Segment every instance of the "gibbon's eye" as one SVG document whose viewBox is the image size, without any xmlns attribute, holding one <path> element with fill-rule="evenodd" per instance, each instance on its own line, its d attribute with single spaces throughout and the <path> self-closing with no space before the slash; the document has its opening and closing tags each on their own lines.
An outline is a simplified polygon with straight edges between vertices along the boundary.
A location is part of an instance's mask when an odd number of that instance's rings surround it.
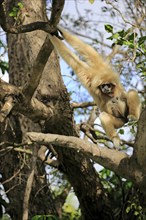
<svg viewBox="0 0 146 220">
<path fill-rule="evenodd" d="M 103 84 L 99 86 L 99 90 L 100 89 L 102 93 L 108 94 L 112 92 L 113 86 L 113 84 L 111 83 L 105 83 L 107 84 Z"/>
</svg>

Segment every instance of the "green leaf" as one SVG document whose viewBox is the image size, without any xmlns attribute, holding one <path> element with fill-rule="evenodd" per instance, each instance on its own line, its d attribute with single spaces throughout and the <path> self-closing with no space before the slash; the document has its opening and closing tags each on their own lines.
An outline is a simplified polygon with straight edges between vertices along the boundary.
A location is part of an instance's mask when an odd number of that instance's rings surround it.
<svg viewBox="0 0 146 220">
<path fill-rule="evenodd" d="M 18 12 L 18 8 L 17 7 L 13 7 L 12 11 L 14 12 Z"/>
<path fill-rule="evenodd" d="M 92 5 L 95 1 L 96 0 L 89 0 L 89 1 Z"/>
<path fill-rule="evenodd" d="M 109 33 L 113 33 L 113 26 L 109 25 L 105 25 L 105 30 Z"/>
<path fill-rule="evenodd" d="M 23 4 L 20 2 L 16 5 L 18 5 L 21 10 L 23 8 Z"/>
<path fill-rule="evenodd" d="M 137 211 L 135 211 L 134 214 L 136 216 L 138 216 L 140 213 Z"/>
<path fill-rule="evenodd" d="M 119 36 L 123 38 L 126 34 L 124 30 L 123 30 L 116 32 L 120 35 Z"/>
<path fill-rule="evenodd" d="M 143 44 L 146 40 L 146 36 L 142 36 L 144 37 L 140 37 L 138 41 L 139 46 L 140 45 Z"/>
<path fill-rule="evenodd" d="M 129 205 L 126 209 L 126 213 L 129 213 L 131 209 Z"/>
<path fill-rule="evenodd" d="M 119 132 L 120 134 L 124 134 L 124 129 L 120 129 Z"/>
<path fill-rule="evenodd" d="M 34 216 L 31 220 L 58 220 L 58 218 L 56 216 L 52 215 L 38 215 Z"/>
<path fill-rule="evenodd" d="M 111 36 L 106 39 L 113 40 L 113 36 Z"/>
<path fill-rule="evenodd" d="M 111 36 L 115 39 L 118 39 L 119 35 L 119 33 L 116 33 Z"/>
<path fill-rule="evenodd" d="M 9 15 L 11 17 L 16 17 L 17 15 L 17 13 L 13 11 L 14 12 L 10 12 Z"/>
<path fill-rule="evenodd" d="M 5 72 L 6 71 L 8 71 L 8 67 L 9 67 L 7 62 L 0 60 L 0 68 L 2 72 L 3 75 Z"/>
</svg>

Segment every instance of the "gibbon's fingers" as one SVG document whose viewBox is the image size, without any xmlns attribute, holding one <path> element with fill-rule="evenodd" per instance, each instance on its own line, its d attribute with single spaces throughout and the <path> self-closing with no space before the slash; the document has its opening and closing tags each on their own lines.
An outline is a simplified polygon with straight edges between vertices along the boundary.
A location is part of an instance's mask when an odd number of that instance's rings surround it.
<svg viewBox="0 0 146 220">
<path fill-rule="evenodd" d="M 51 42 L 60 55 L 66 62 L 77 74 L 78 76 L 78 72 L 83 72 L 85 71 L 83 70 L 88 68 L 88 65 L 84 62 L 79 59 L 74 53 L 70 51 L 64 43 L 54 35 L 53 36 L 49 34 L 49 38 Z"/>
<path fill-rule="evenodd" d="M 102 57 L 98 54 L 96 50 L 95 50 L 89 45 L 80 40 L 79 38 L 72 34 L 66 31 L 61 27 L 58 27 L 58 29 L 61 33 L 68 44 L 69 44 L 77 51 L 78 51 L 79 54 L 84 57 L 86 61 L 91 67 L 95 66 L 95 63 L 97 66 L 97 62 L 103 62 L 103 61 Z"/>
</svg>

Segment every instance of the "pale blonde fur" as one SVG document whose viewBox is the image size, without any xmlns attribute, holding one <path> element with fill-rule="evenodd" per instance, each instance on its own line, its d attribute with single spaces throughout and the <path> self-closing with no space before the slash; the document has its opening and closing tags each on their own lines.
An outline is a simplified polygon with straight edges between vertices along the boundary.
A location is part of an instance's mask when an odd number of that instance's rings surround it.
<svg viewBox="0 0 146 220">
<path fill-rule="evenodd" d="M 101 121 L 103 127 L 105 131 L 108 136 L 113 142 L 116 147 L 121 143 L 115 129 L 123 126 L 129 117 L 133 118 L 137 120 L 139 119 L 140 111 L 141 106 L 138 94 L 135 90 L 130 90 L 127 94 L 120 81 L 119 75 L 113 71 L 112 67 L 106 62 L 103 59 L 92 47 L 82 41 L 77 37 L 61 28 L 59 28 L 62 34 L 65 41 L 74 48 L 79 55 L 83 57 L 83 60 L 80 60 L 78 56 L 71 51 L 59 38 L 54 35 L 49 35 L 50 40 L 60 55 L 68 64 L 74 71 L 77 75 L 82 84 L 86 87 L 89 92 L 94 99 L 101 112 L 99 117 Z M 102 93 L 98 86 L 106 83 L 110 83 L 114 85 L 113 96 L 111 97 L 106 94 Z M 115 102 L 113 101 L 116 96 L 119 99 Z"/>
</svg>

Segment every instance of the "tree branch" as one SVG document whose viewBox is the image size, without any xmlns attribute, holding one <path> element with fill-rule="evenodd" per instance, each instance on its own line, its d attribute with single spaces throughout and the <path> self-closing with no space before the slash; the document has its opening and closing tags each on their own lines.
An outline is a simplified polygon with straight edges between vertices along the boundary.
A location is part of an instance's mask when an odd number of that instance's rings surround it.
<svg viewBox="0 0 146 220">
<path fill-rule="evenodd" d="M 33 66 L 30 73 L 30 79 L 26 85 L 24 86 L 23 91 L 24 94 L 27 99 L 27 101 L 28 103 L 31 99 L 40 81 L 42 74 L 43 71 L 50 55 L 53 49 L 53 46 L 50 41 L 48 36 L 47 36 L 44 43 L 39 52 L 36 59 L 35 60 L 33 64 Z"/>
<path fill-rule="evenodd" d="M 85 141 L 75 137 L 51 134 L 46 134 L 33 132 L 29 132 L 28 131 L 27 136 L 30 142 L 37 142 L 38 144 L 45 145 L 52 144 L 56 146 L 57 147 L 63 147 L 73 149 L 77 151 L 79 153 L 83 153 L 94 161 L 107 168 L 113 171 L 119 175 L 125 177 L 123 178 L 129 179 L 136 182 L 137 181 L 143 181 L 141 180 L 136 178 L 140 178 L 141 173 L 133 162 L 132 166 L 130 162 L 131 161 L 129 156 L 123 152 L 122 152 L 115 150 L 108 149 L 104 147 L 100 147 L 97 145 L 93 144 L 90 142 Z M 134 171 L 134 165 L 135 166 L 136 174 Z"/>
<path fill-rule="evenodd" d="M 30 102 L 28 104 L 28 100 L 23 93 L 20 88 L 17 87 L 8 83 L 7 83 L 0 79 L 0 101 L 5 104 L 1 107 L 0 114 L 0 121 L 3 122 L 4 120 L 12 110 L 13 109 L 17 112 L 21 113 L 34 121 L 38 121 L 41 119 L 48 119 L 53 116 L 53 106 L 47 106 L 35 98 L 32 98 Z M 24 107 L 25 105 L 25 109 Z"/>
<path fill-rule="evenodd" d="M 52 11 L 51 15 L 50 22 L 54 27 L 58 27 L 57 26 L 59 22 L 62 11 L 64 7 L 65 0 L 58 0 L 60 1 L 56 0 L 53 0 L 52 5 Z"/>
<path fill-rule="evenodd" d="M 52 33 L 56 31 L 57 24 L 59 23 L 60 18 L 64 5 L 65 0 L 53 0 L 52 5 L 52 11 L 50 21 L 51 22 L 47 21 L 48 22 L 41 21 L 37 21 L 29 24 L 17 26 L 9 27 L 8 28 L 7 24 L 3 24 L 4 23 L 3 21 L 2 23 L 4 16 L 2 17 L 1 15 L 0 20 L 0 24 L 2 24 L 2 26 L 5 32 L 15 34 L 30 32 L 37 30 L 42 30 L 48 33 Z M 0 11 L 4 13 L 4 9 L 3 8 L 2 3 L 0 3 Z"/>
<path fill-rule="evenodd" d="M 12 96 L 8 96 L 7 99 L 4 104 L 0 111 L 0 122 L 2 123 L 8 115 L 12 109 L 14 105 L 15 105 L 14 100 Z"/>
<path fill-rule="evenodd" d="M 38 54 L 36 59 L 33 64 L 30 75 L 31 76 L 30 79 L 26 85 L 23 89 L 23 92 L 28 102 L 30 101 L 36 89 L 39 84 L 42 74 L 43 71 L 50 55 L 54 47 L 53 47 L 48 36 L 47 35 L 45 41 Z M 56 29 L 58 22 L 59 22 L 61 13 L 63 9 L 64 4 L 64 0 L 59 1 L 55 0 L 53 0 L 52 6 L 52 10 L 50 22 L 46 23 L 47 22 L 43 22 L 46 24 L 44 25 L 41 24 L 39 27 L 47 27 L 47 32 L 51 33 L 52 32 L 56 31 Z M 33 26 L 35 26 L 34 23 Z M 40 25 L 40 22 L 39 23 Z"/>
<path fill-rule="evenodd" d="M 142 111 L 138 124 L 137 132 L 134 148 L 134 152 L 133 157 L 137 158 L 137 161 L 140 166 L 141 166 L 142 170 L 144 170 L 146 173 L 146 148 L 145 150 L 146 146 L 146 108 Z"/>
<path fill-rule="evenodd" d="M 37 147 L 35 144 L 33 147 L 33 155 L 32 160 L 33 158 L 32 163 L 32 169 L 28 177 L 25 191 L 24 195 L 23 208 L 23 215 L 22 220 L 27 220 L 28 218 L 29 202 L 31 191 L 34 178 L 36 166 L 37 156 Z"/>
<path fill-rule="evenodd" d="M 49 24 L 51 23 L 47 21 L 48 22 L 40 21 L 35 21 L 37 22 L 33 22 L 29 24 L 17 26 L 9 27 L 7 27 L 3 30 L 8 33 L 15 34 L 30 32 L 37 30 L 42 30 L 46 32 L 50 33 L 56 30 L 55 29 L 53 26 L 54 25 Z"/>
</svg>

